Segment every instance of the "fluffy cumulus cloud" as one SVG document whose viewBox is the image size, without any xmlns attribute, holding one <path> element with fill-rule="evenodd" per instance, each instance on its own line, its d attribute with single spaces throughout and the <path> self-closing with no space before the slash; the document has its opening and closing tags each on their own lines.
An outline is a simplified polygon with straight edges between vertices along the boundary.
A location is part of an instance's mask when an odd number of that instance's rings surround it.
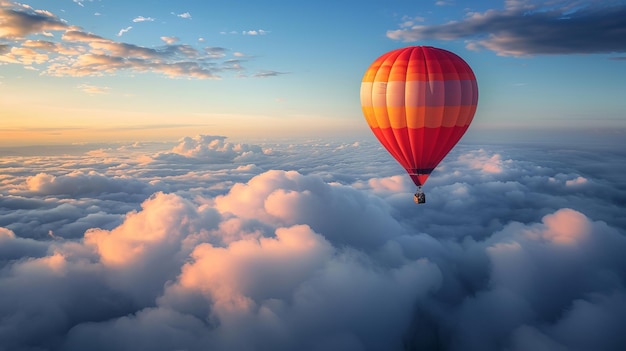
<svg viewBox="0 0 626 351">
<path fill-rule="evenodd" d="M 180 140 L 180 143 L 174 147 L 171 151 L 161 153 L 155 156 L 155 160 L 179 161 L 196 161 L 203 162 L 224 163 L 236 161 L 240 161 L 253 160 L 258 157 L 263 157 L 264 151 L 260 146 L 241 143 L 231 143 L 226 141 L 227 138 L 222 136 L 203 135 L 199 135 L 194 137 L 186 137 Z"/>
<path fill-rule="evenodd" d="M 0 186 L 0 349 L 18 350 L 468 350 L 618 350 L 626 348 L 622 327 L 626 308 L 626 221 L 622 212 L 626 191 L 621 170 L 601 164 L 624 165 L 624 150 L 598 152 L 551 145 L 551 149 L 506 145 L 459 145 L 428 180 L 426 205 L 412 203 L 413 186 L 395 163 L 372 139 L 357 142 L 311 141 L 298 143 L 252 145 L 226 142 L 224 137 L 196 136 L 170 146 L 160 144 L 115 146 L 57 157 L 13 156 L 3 158 Z M 164 155 L 185 160 L 204 159 L 208 162 L 165 162 Z M 245 161 L 237 158 L 251 150 L 256 156 Z M 31 231 L 49 231 L 45 236 L 31 235 Z"/>
<path fill-rule="evenodd" d="M 490 9 L 483 12 L 469 12 L 464 19 L 436 25 L 428 25 L 403 22 L 399 29 L 387 31 L 387 36 L 392 39 L 409 42 L 427 39 L 447 40 L 464 39 L 468 40 L 468 48 L 476 50 L 481 49 L 491 50 L 501 55 L 514 56 L 548 54 L 626 53 L 626 45 L 622 39 L 622 34 L 626 28 L 626 5 L 620 2 L 589 2 L 583 5 L 580 1 L 561 0 L 548 3 L 536 3 L 528 1 L 506 1 L 504 9 Z"/>
</svg>

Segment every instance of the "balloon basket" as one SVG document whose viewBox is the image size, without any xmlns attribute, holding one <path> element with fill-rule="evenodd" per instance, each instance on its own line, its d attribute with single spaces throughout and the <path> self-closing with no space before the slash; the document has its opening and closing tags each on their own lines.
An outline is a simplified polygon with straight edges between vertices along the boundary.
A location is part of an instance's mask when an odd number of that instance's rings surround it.
<svg viewBox="0 0 626 351">
<path fill-rule="evenodd" d="M 422 187 L 418 187 L 416 192 L 414 195 L 414 202 L 417 204 L 424 204 L 426 201 L 425 195 L 421 188 Z"/>
</svg>

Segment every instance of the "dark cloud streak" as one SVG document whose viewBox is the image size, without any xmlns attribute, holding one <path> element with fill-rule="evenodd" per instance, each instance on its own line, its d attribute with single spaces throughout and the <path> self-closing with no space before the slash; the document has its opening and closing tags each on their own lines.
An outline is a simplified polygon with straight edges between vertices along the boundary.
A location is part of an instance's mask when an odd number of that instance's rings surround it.
<svg viewBox="0 0 626 351">
<path fill-rule="evenodd" d="M 580 8 L 570 9 L 571 3 L 567 2 L 559 8 L 534 8 L 530 10 L 526 8 L 513 7 L 502 10 L 489 10 L 483 13 L 471 13 L 463 20 L 436 25 L 420 25 L 388 31 L 387 36 L 392 39 L 408 42 L 431 39 L 442 40 L 450 40 L 465 39 L 469 40 L 468 48 L 475 49 L 487 48 L 501 55 L 513 56 L 573 54 L 618 53 L 626 52 L 626 4 L 610 4 L 606 5 L 592 4 Z"/>
</svg>

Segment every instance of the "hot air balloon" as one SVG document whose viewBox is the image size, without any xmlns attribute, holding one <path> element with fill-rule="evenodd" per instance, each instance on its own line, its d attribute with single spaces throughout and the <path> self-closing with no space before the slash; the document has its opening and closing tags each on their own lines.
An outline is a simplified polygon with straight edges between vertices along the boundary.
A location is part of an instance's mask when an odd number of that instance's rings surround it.
<svg viewBox="0 0 626 351">
<path fill-rule="evenodd" d="M 478 95 L 478 89 L 475 75 L 467 63 L 457 55 L 447 50 L 426 46 L 412 46 L 391 51 L 382 55 L 372 63 L 363 76 L 360 93 L 363 114 L 374 135 L 391 155 L 403 166 L 417 187 L 414 199 L 417 203 L 425 203 L 425 198 L 422 187 L 431 173 L 462 137 L 470 125 L 476 110 Z"/>
</svg>

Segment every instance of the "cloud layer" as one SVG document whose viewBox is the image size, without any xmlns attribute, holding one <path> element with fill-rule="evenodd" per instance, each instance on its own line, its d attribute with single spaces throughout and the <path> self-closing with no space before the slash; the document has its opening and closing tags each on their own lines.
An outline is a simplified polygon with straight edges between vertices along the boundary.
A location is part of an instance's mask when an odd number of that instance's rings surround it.
<svg viewBox="0 0 626 351">
<path fill-rule="evenodd" d="M 436 25 L 417 25 L 412 22 L 402 24 L 400 29 L 387 31 L 387 36 L 392 39 L 408 42 L 431 39 L 444 40 L 466 39 L 468 48 L 473 50 L 484 49 L 492 50 L 500 55 L 511 56 L 559 54 L 622 53 L 626 51 L 622 33 L 626 30 L 626 5 L 618 2 L 592 2 L 582 6 L 579 1 L 555 1 L 548 4 L 538 4 L 522 1 L 508 1 L 504 10 L 491 9 L 484 12 L 469 12 L 464 19 Z"/>
<path fill-rule="evenodd" d="M 412 203 L 413 186 L 393 160 L 373 140 L 251 144 L 232 142 L 221 136 L 197 136 L 182 139 L 178 144 L 141 144 L 112 146 L 64 156 L 12 156 L 3 158 L 0 180 L 0 289 L 0 348 L 26 350 L 169 350 L 178 349 L 195 350 L 396 350 L 429 349 L 456 350 L 612 350 L 626 347 L 621 327 L 626 308 L 626 221 L 622 212 L 626 197 L 623 169 L 601 166 L 624 164 L 625 152 L 614 148 L 582 149 L 570 146 L 459 145 L 429 179 L 425 206 Z"/>
</svg>

